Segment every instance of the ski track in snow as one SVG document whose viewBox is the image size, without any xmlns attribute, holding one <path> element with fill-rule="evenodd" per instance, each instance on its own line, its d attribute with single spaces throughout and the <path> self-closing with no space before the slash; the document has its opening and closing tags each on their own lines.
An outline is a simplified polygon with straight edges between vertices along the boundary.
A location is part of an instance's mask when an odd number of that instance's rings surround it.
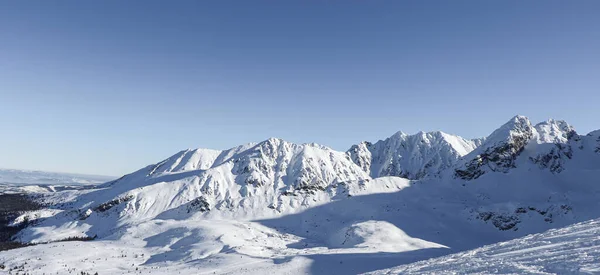
<svg viewBox="0 0 600 275">
<path fill-rule="evenodd" d="M 379 274 L 510 274 L 600 274 L 600 218 L 559 229 L 554 229 L 543 233 L 530 235 L 522 238 L 482 247 L 474 250 L 410 264 L 390 269 L 367 273 L 372 275 Z"/>
</svg>

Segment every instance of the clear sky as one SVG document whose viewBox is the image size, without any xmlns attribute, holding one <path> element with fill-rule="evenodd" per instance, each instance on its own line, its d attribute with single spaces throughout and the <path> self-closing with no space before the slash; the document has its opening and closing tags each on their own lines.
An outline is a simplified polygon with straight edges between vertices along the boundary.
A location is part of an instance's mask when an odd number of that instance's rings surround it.
<svg viewBox="0 0 600 275">
<path fill-rule="evenodd" d="M 45 1 L 0 1 L 0 167 L 112 175 L 120 175 L 161 160 L 182 149 L 200 147 L 221 149 L 274 136 L 294 142 L 315 142 L 343 150 L 360 141 L 383 139 L 400 130 L 407 132 L 440 130 L 469 138 L 485 136 L 516 114 L 527 115 L 535 122 L 549 118 L 564 119 L 584 133 L 600 127 L 600 1 L 267 1 Z"/>
</svg>

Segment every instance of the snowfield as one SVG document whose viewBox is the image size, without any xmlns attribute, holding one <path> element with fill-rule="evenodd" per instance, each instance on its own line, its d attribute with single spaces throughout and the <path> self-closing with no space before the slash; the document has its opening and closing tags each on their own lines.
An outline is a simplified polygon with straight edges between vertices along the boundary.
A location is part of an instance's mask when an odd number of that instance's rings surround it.
<svg viewBox="0 0 600 275">
<path fill-rule="evenodd" d="M 492 273 L 501 274 L 600 274 L 600 218 L 558 229 L 554 229 L 543 233 L 531 235 L 510 241 L 486 246 L 473 250 L 415 263 L 369 273 L 373 275 L 378 274 L 488 274 Z"/>
<path fill-rule="evenodd" d="M 188 224 L 179 228 L 181 224 L 168 222 L 144 225 L 145 230 L 164 231 L 153 238 L 136 240 L 137 235 L 133 234 L 126 240 L 107 240 L 88 242 L 64 242 L 41 245 L 4 252 L 2 256 L 4 264 L 9 267 L 21 267 L 31 274 L 64 274 L 84 271 L 102 274 L 245 274 L 329 274 L 333 271 L 339 274 L 354 274 L 364 269 L 359 265 L 370 264 L 379 265 L 406 260 L 396 255 L 376 253 L 372 250 L 362 250 L 368 256 L 360 257 L 342 250 L 320 248 L 306 249 L 285 248 L 285 245 L 299 240 L 293 236 L 281 234 L 252 223 L 221 222 L 209 224 Z M 469 251 L 368 273 L 374 274 L 598 274 L 600 270 L 600 220 L 597 219 L 509 241 L 486 246 Z M 220 241 L 226 238 L 236 246 L 224 247 Z M 383 236 L 391 242 L 397 236 Z M 410 253 L 410 257 L 425 256 Z M 313 268 L 316 262 L 321 269 Z M 190 232 L 189 227 L 198 228 Z M 399 243 L 406 241 L 398 238 Z"/>
<path fill-rule="evenodd" d="M 0 262 L 6 268 L 36 274 L 100 273 L 104 274 L 356 274 L 368 272 L 397 273 L 527 273 L 560 273 L 594 272 L 598 268 L 589 259 L 594 258 L 595 236 L 589 235 L 600 216 L 600 131 L 581 136 L 567 122 L 550 120 L 534 125 L 526 117 L 516 116 L 485 138 L 470 140 L 440 132 L 407 135 L 400 132 L 387 139 L 373 143 L 362 142 L 343 153 L 318 144 L 295 144 L 274 138 L 225 150 L 189 149 L 115 180 L 87 188 L 35 189 L 20 190 L 44 206 L 40 209 L 21 213 L 12 219 L 10 226 L 25 226 L 12 240 L 37 245 L 0 252 Z M 541 260 L 523 257 L 539 246 L 553 253 Z M 70 237 L 95 237 L 93 241 L 59 242 Z M 566 228 L 504 243 L 486 246 L 561 227 Z M 561 234 L 565 236 L 551 239 L 550 234 Z M 427 260 L 449 254 L 446 258 Z M 565 257 L 561 267 L 559 257 Z"/>
</svg>

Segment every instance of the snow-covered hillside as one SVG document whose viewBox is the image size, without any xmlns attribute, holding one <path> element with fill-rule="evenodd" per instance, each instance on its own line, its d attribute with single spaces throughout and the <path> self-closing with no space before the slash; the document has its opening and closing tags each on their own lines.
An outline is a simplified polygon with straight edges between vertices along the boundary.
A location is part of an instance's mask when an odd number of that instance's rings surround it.
<svg viewBox="0 0 600 275">
<path fill-rule="evenodd" d="M 554 229 L 543 233 L 535 234 L 509 241 L 486 246 L 473 250 L 392 268 L 368 273 L 373 275 L 378 274 L 600 274 L 600 218 L 558 229 Z"/>
<path fill-rule="evenodd" d="M 484 139 L 470 140 L 439 132 L 408 135 L 401 133 L 372 144 L 363 141 L 346 152 L 339 152 L 317 144 L 294 144 L 276 138 L 240 146 L 224 151 L 200 149 L 182 151 L 169 158 L 94 188 L 37 193 L 36 200 L 45 205 L 44 209 L 24 213 L 13 222 L 30 221 L 29 225 L 15 236 L 15 240 L 30 243 L 52 242 L 70 237 L 96 237 L 95 241 L 79 243 L 53 243 L 24 248 L 24 255 L 36 255 L 67 247 L 72 250 L 60 250 L 64 255 L 85 263 L 79 271 L 109 270 L 134 273 L 136 269 L 161 269 L 166 274 L 177 272 L 257 273 L 276 272 L 327 274 L 334 268 L 342 274 L 367 272 L 470 249 L 600 217 L 600 131 L 580 136 L 566 122 L 551 120 L 534 125 L 525 117 L 517 116 Z M 65 265 L 72 267 L 76 264 L 70 260 L 57 264 L 42 260 L 26 270 L 33 271 L 44 265 L 50 273 L 64 272 Z M 0 261 L 15 263 L 25 258 L 16 252 L 0 252 Z M 110 267 L 90 258 L 115 258 L 116 251 L 136 258 L 114 260 Z M 75 251 L 93 248 L 102 252 L 92 255 Z"/>
</svg>

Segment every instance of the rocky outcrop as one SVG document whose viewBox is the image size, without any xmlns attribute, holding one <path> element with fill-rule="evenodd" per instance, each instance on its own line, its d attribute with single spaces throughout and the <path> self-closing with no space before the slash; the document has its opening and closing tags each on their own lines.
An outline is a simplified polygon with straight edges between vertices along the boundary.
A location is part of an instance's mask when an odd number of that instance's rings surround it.
<svg viewBox="0 0 600 275">
<path fill-rule="evenodd" d="M 189 213 L 194 211 L 205 212 L 209 211 L 211 210 L 210 205 L 206 198 L 205 199 L 204 195 L 193 200 L 188 204 L 187 208 L 187 212 Z"/>
<path fill-rule="evenodd" d="M 535 157 L 530 157 L 531 161 L 536 164 L 542 169 L 547 169 L 553 173 L 559 173 L 563 171 L 564 167 L 565 161 L 572 158 L 573 154 L 573 150 L 571 146 L 566 144 L 555 144 L 551 150 L 547 153 L 541 154 Z"/>
<path fill-rule="evenodd" d="M 133 199 L 133 195 L 129 195 L 125 196 L 119 197 L 107 202 L 101 204 L 94 208 L 93 207 L 93 211 L 100 212 L 104 212 L 109 210 L 115 206 L 116 206 L 124 202 L 125 202 L 129 201 Z"/>
<path fill-rule="evenodd" d="M 516 116 L 489 136 L 484 144 L 468 155 L 464 157 L 464 161 L 455 171 L 455 177 L 467 180 L 473 180 L 488 172 L 508 172 L 511 168 L 515 168 L 515 161 L 519 155 L 534 135 L 533 127 L 528 119 L 522 116 Z"/>
<path fill-rule="evenodd" d="M 514 211 L 510 212 L 504 211 L 483 211 L 477 212 L 475 218 L 482 220 L 483 222 L 490 223 L 499 230 L 505 231 L 506 230 L 511 230 L 518 231 L 518 225 L 529 217 L 536 217 L 543 218 L 543 221 L 547 223 L 553 223 L 555 217 L 567 215 L 571 213 L 572 207 L 566 204 L 551 204 L 553 205 L 540 206 L 526 206 L 516 207 Z"/>
<path fill-rule="evenodd" d="M 509 230 L 518 230 L 517 225 L 521 221 L 517 215 L 506 214 L 502 213 L 490 212 L 481 212 L 477 217 L 485 222 L 489 222 L 497 228 L 502 231 Z"/>
</svg>

